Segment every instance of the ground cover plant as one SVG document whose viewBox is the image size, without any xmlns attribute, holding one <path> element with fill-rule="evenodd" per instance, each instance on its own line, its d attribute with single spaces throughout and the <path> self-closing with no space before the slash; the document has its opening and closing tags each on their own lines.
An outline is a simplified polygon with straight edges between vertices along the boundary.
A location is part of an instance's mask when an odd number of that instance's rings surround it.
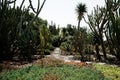
<svg viewBox="0 0 120 80">
<path fill-rule="evenodd" d="M 107 65 L 94 64 L 94 66 L 95 68 L 103 73 L 105 77 L 109 78 L 113 80 L 120 80 L 120 67 L 118 67 Z"/>
<path fill-rule="evenodd" d="M 64 65 L 60 67 L 43 67 L 43 68 L 39 66 L 33 66 L 22 69 L 12 71 L 4 72 L 0 74 L 0 80 L 109 80 L 103 76 L 101 72 L 93 69 L 87 68 L 83 67 L 85 68 L 81 68 L 69 65 Z"/>
</svg>

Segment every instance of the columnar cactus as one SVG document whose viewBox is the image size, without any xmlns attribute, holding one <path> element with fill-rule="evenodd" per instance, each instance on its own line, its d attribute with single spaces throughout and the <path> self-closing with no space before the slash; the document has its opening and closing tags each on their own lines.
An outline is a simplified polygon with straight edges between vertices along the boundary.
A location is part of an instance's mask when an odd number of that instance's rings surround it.
<svg viewBox="0 0 120 80">
<path fill-rule="evenodd" d="M 107 26 L 108 32 L 109 42 L 111 42 L 112 46 L 110 45 L 113 49 L 115 51 L 113 53 L 117 58 L 118 59 L 120 60 L 120 40 L 119 42 L 120 36 L 120 1 L 118 0 L 112 1 L 114 0 L 109 1 L 111 0 L 107 0 L 106 2 L 107 8 L 106 6 L 108 13 L 109 17 L 108 24 L 107 22 L 108 26 Z"/>
<path fill-rule="evenodd" d="M 25 49 L 25 47 L 28 52 L 33 52 L 28 50 L 31 50 L 27 48 L 29 48 L 34 47 L 32 46 L 36 44 L 32 42 L 36 40 L 33 40 L 37 38 L 34 38 L 35 31 L 33 30 L 32 25 L 33 27 L 33 23 L 38 17 L 38 16 L 40 13 L 46 1 L 46 0 L 43 1 L 42 5 L 40 5 L 40 0 L 38 0 L 38 5 L 37 9 L 34 8 L 32 4 L 32 0 L 29 0 L 29 5 L 26 9 L 24 6 L 25 0 L 22 0 L 22 2 L 20 6 L 16 5 L 17 0 L 0 0 L 0 59 L 7 58 L 5 59 L 12 58 L 14 52 L 15 54 L 16 52 L 16 50 Z M 29 12 L 30 8 L 32 10 L 35 15 L 36 16 L 32 16 Z M 12 5 L 14 6 L 11 6 Z"/>
</svg>

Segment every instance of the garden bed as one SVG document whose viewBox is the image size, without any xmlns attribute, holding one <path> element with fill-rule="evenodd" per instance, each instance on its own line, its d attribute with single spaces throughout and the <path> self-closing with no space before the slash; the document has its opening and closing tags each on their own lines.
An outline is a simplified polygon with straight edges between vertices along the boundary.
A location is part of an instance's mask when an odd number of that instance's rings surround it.
<svg viewBox="0 0 120 80">
<path fill-rule="evenodd" d="M 8 71 L 0 74 L 0 80 L 107 80 L 109 79 L 105 78 L 101 72 L 96 70 L 84 67 L 85 68 L 81 68 L 69 65 L 64 65 L 57 67 L 58 66 L 54 67 L 44 67 L 36 66 L 32 66 L 25 68 L 12 71 Z"/>
</svg>

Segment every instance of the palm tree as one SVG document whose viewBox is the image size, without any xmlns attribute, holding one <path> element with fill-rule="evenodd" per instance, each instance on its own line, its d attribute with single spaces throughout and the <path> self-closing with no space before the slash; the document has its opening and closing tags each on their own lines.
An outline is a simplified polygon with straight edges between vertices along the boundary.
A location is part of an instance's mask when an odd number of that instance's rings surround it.
<svg viewBox="0 0 120 80">
<path fill-rule="evenodd" d="M 76 12 L 78 16 L 78 32 L 80 28 L 80 21 L 81 21 L 83 17 L 85 12 L 87 12 L 86 9 L 86 5 L 82 3 L 79 3 L 76 8 Z"/>
</svg>

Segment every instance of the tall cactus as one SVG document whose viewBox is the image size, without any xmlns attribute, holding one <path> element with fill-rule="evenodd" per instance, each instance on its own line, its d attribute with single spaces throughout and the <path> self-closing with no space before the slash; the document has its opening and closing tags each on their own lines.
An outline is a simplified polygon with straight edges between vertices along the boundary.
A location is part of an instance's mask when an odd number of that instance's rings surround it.
<svg viewBox="0 0 120 80">
<path fill-rule="evenodd" d="M 97 37 L 100 41 L 100 45 L 101 43 L 103 51 L 104 55 L 105 58 L 105 47 L 103 41 L 103 37 L 104 31 L 106 36 L 106 37 L 109 44 L 108 43 L 110 50 L 110 52 L 115 55 L 119 60 L 120 58 L 120 45 L 119 47 L 120 43 L 119 41 L 120 37 L 120 23 L 119 25 L 120 21 L 119 23 L 120 17 L 119 19 L 120 13 L 119 15 L 120 11 L 120 0 L 105 0 L 105 2 L 106 4 L 104 8 L 96 8 L 96 10 L 94 10 L 94 14 L 88 15 L 89 22 L 88 20 L 88 22 L 86 21 L 89 25 L 93 33 L 97 36 L 99 37 Z"/>
<path fill-rule="evenodd" d="M 0 48 L 0 59 L 4 58 L 8 59 L 10 57 L 12 58 L 11 54 L 12 55 L 15 51 L 16 49 L 20 49 L 19 45 L 24 46 L 22 45 L 29 46 L 31 44 L 31 40 L 35 39 L 33 38 L 34 32 L 32 26 L 33 26 L 33 22 L 38 18 L 38 16 L 40 13 L 46 1 L 47 0 L 44 0 L 41 6 L 40 5 L 40 0 L 38 0 L 38 6 L 36 12 L 35 9 L 32 4 L 32 2 L 33 1 L 29 0 L 29 5 L 26 9 L 24 6 L 25 0 L 22 0 L 22 2 L 20 6 L 17 6 L 16 4 L 17 0 L 0 0 L 0 45 L 1 43 Z M 34 12 L 35 16 L 30 17 L 29 11 L 30 9 Z M 20 43 L 22 40 L 23 45 Z M 9 5 L 13 4 L 13 7 Z M 33 44 L 34 46 L 34 43 Z"/>
<path fill-rule="evenodd" d="M 107 59 L 105 47 L 103 39 L 103 34 L 105 27 L 105 25 L 108 19 L 106 10 L 104 9 L 106 8 L 100 8 L 98 5 L 95 9 L 94 7 L 94 13 L 91 13 L 91 15 L 88 15 L 88 23 L 85 19 L 84 17 L 84 19 L 87 24 L 88 24 L 96 39 L 94 40 L 99 40 L 95 43 L 96 47 L 96 52 L 98 56 L 99 61 L 100 59 L 98 48 L 97 46 L 99 45 L 103 46 L 102 47 L 103 54 L 105 59 Z"/>
<path fill-rule="evenodd" d="M 108 26 L 107 25 L 107 30 L 108 36 L 107 34 L 109 42 L 111 42 L 112 46 L 110 45 L 108 46 L 111 46 L 113 48 L 114 52 L 113 53 L 117 58 L 118 59 L 120 60 L 120 40 L 119 42 L 120 36 L 120 1 L 119 0 L 115 0 L 115 1 L 113 0 L 109 1 L 111 0 L 106 0 L 106 4 L 107 6 L 106 7 L 109 14 L 107 15 L 109 15 L 109 19 L 107 24 Z"/>
</svg>

